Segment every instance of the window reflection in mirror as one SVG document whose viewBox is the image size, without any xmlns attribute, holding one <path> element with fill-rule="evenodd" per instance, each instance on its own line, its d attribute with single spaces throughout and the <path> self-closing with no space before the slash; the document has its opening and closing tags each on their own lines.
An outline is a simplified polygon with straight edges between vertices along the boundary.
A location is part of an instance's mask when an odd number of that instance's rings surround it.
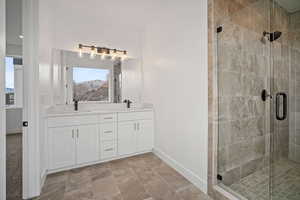
<svg viewBox="0 0 300 200">
<path fill-rule="evenodd" d="M 87 102 L 92 101 L 106 102 L 110 102 L 110 96 L 112 88 L 112 86 L 109 80 L 111 79 L 111 74 L 110 70 L 106 69 L 91 68 L 83 67 L 73 67 L 73 98 L 74 100 Z"/>
</svg>

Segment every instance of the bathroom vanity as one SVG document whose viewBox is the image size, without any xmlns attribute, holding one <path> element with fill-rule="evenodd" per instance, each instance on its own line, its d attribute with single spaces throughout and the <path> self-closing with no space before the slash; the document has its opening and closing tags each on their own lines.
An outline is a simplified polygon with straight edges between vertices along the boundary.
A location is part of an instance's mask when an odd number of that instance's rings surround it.
<svg viewBox="0 0 300 200">
<path fill-rule="evenodd" d="M 153 145 L 153 134 L 154 130 L 153 119 L 153 108 L 140 107 L 138 108 L 117 108 L 97 109 L 92 111 L 88 110 L 81 110 L 77 111 L 56 109 L 58 110 L 47 113 L 46 118 L 47 136 L 48 174 L 73 168 L 89 165 L 138 154 L 152 151 Z"/>
</svg>

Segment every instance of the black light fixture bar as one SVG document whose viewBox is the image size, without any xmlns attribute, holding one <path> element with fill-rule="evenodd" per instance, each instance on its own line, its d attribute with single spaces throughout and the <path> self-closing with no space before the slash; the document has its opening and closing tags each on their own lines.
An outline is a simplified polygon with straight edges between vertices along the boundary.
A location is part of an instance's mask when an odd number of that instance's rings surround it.
<svg viewBox="0 0 300 200">
<path fill-rule="evenodd" d="M 123 53 L 123 55 L 127 55 L 127 51 L 125 50 L 114 49 L 105 47 L 99 47 L 91 45 L 89 45 L 79 44 L 78 47 L 81 51 L 83 48 L 87 48 L 91 50 L 92 51 L 94 51 L 96 48 L 97 52 L 97 53 L 101 53 L 110 54 L 111 52 L 116 53 Z"/>
</svg>

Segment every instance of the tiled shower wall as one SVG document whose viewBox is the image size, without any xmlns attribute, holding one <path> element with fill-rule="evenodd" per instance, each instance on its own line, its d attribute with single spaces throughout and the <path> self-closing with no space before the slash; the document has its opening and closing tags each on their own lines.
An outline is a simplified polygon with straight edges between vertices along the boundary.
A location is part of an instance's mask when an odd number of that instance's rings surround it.
<svg viewBox="0 0 300 200">
<path fill-rule="evenodd" d="M 220 8 L 219 17 L 219 24 L 223 26 L 223 32 L 218 34 L 218 72 L 219 128 L 218 133 L 219 137 L 218 152 L 218 171 L 223 177 L 222 183 L 229 185 L 254 172 L 256 169 L 264 167 L 267 163 L 268 153 L 267 149 L 269 138 L 266 125 L 266 110 L 268 106 L 261 99 L 260 95 L 262 90 L 266 88 L 268 79 L 267 75 L 269 71 L 269 44 L 261 42 L 262 34 L 264 30 L 268 30 L 268 19 L 269 11 L 265 0 L 255 1 L 220 0 L 215 2 Z"/>
<path fill-rule="evenodd" d="M 269 84 L 272 79 L 275 92 L 280 91 L 288 94 L 289 88 L 289 73 L 287 40 L 283 37 L 272 43 L 266 41 L 262 42 L 262 32 L 270 30 L 270 14 L 271 1 L 265 0 L 216 0 L 214 5 L 215 9 L 215 20 L 217 24 L 223 26 L 223 32 L 219 33 L 217 37 L 218 89 L 218 116 L 219 123 L 218 134 L 219 138 L 218 143 L 218 173 L 223 176 L 222 184 L 229 185 L 254 172 L 269 165 L 270 139 L 270 133 L 274 132 L 275 151 L 276 158 L 288 155 L 289 139 L 289 133 L 288 120 L 278 122 L 273 120 L 270 108 L 269 102 L 263 102 L 260 96 L 263 89 L 269 88 Z M 281 7 L 276 6 L 274 16 L 277 19 L 276 23 L 272 24 L 272 28 L 277 29 L 287 35 L 288 26 L 289 22 L 287 14 Z M 274 72 L 270 68 L 270 62 L 273 62 Z M 272 46 L 272 59 L 270 52 Z M 270 119 L 272 125 L 270 130 Z"/>
<path fill-rule="evenodd" d="M 289 144 L 289 158 L 297 162 L 300 162 L 300 12 L 296 12 L 290 16 L 290 30 L 289 34 L 290 46 L 290 62 L 291 66 L 290 77 L 290 87 L 291 91 L 290 100 L 290 109 L 289 107 L 290 115 L 290 130 L 289 135 L 290 133 Z"/>
</svg>

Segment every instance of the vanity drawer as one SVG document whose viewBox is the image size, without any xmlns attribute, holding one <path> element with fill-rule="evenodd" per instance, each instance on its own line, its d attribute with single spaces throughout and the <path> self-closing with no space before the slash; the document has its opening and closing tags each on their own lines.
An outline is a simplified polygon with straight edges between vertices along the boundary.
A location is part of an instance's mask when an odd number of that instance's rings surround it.
<svg viewBox="0 0 300 200">
<path fill-rule="evenodd" d="M 111 113 L 107 114 L 101 114 L 100 117 L 100 123 L 108 123 L 117 121 L 117 117 L 115 113 Z"/>
<path fill-rule="evenodd" d="M 126 121 L 139 120 L 148 119 L 149 120 L 153 119 L 153 112 L 151 111 L 147 111 L 143 112 L 134 112 L 122 113 L 118 113 L 118 121 Z"/>
<path fill-rule="evenodd" d="M 106 124 L 101 124 L 100 129 L 100 140 L 103 141 L 112 140 L 116 139 L 116 123 L 104 123 Z"/>
<path fill-rule="evenodd" d="M 96 124 L 98 121 L 98 116 L 96 115 L 87 115 L 83 116 L 76 116 L 58 117 L 53 117 L 48 119 L 48 127 L 58 127 L 69 126 L 73 126 L 85 124 Z"/>
<path fill-rule="evenodd" d="M 116 156 L 116 151 L 117 153 L 116 148 L 115 141 L 104 141 L 102 142 L 101 143 L 101 159 L 106 159 L 111 158 L 115 156 Z"/>
</svg>

